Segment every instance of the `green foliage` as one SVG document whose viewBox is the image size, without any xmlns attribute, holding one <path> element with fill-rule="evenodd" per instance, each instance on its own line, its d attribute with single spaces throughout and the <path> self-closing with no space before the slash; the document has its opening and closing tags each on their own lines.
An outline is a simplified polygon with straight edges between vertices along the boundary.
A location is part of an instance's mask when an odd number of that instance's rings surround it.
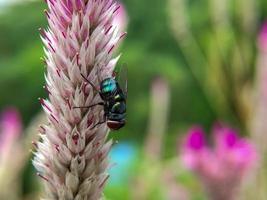
<svg viewBox="0 0 267 200">
<path fill-rule="evenodd" d="M 37 113 L 40 107 L 37 98 L 44 95 L 42 88 L 44 80 L 43 75 L 44 71 L 42 62 L 39 59 L 43 54 L 38 32 L 38 27 L 43 26 L 45 21 L 42 11 L 45 5 L 35 2 L 33 3 L 21 4 L 4 10 L 0 15 L 0 45 L 0 92 L 1 90 L 0 99 L 0 108 L 9 105 L 18 107 L 22 114 L 25 123 L 30 121 L 32 116 Z"/>
</svg>

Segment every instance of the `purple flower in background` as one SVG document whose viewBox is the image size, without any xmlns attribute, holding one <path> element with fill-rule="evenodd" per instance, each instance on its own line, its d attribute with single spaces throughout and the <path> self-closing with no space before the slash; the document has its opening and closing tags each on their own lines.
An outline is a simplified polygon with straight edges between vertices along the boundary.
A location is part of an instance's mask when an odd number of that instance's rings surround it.
<svg viewBox="0 0 267 200">
<path fill-rule="evenodd" d="M 193 127 L 188 133 L 182 147 L 182 159 L 186 167 L 196 173 L 208 192 L 212 200 L 231 200 L 235 199 L 242 180 L 255 165 L 257 158 L 257 154 L 255 149 L 251 143 L 246 139 L 240 138 L 234 130 L 228 127 L 220 125 L 216 125 L 213 130 L 212 135 L 214 147 L 207 145 L 204 132 L 201 127 Z"/>
<path fill-rule="evenodd" d="M 1 114 L 0 119 L 0 163 L 7 157 L 11 150 L 13 146 L 19 137 L 22 131 L 22 127 L 21 120 L 20 116 L 18 112 L 15 108 L 8 108 Z"/>
</svg>

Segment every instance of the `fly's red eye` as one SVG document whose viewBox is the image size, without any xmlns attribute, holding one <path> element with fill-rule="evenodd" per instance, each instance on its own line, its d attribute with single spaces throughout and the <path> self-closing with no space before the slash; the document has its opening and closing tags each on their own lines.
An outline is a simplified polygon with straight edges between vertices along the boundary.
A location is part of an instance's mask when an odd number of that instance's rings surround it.
<svg viewBox="0 0 267 200">
<path fill-rule="evenodd" d="M 117 130 L 121 128 L 125 125 L 125 122 L 110 121 L 107 121 L 107 126 L 112 130 Z"/>
</svg>

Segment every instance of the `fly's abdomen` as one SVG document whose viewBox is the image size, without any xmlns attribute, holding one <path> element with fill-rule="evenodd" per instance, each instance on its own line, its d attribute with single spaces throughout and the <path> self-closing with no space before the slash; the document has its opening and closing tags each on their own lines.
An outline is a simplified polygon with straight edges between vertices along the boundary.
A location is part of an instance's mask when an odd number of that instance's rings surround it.
<svg viewBox="0 0 267 200">
<path fill-rule="evenodd" d="M 111 113 L 123 114 L 126 113 L 126 106 L 125 102 L 118 102 L 114 104 L 111 109 Z"/>
</svg>

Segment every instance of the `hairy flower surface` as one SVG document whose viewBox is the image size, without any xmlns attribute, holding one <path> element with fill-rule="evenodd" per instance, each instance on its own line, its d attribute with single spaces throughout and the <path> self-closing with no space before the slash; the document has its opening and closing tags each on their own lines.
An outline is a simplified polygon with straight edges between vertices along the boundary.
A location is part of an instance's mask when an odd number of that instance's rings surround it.
<svg viewBox="0 0 267 200">
<path fill-rule="evenodd" d="M 236 133 L 233 129 L 220 125 L 214 127 L 213 134 L 214 146 L 213 148 L 207 145 L 202 127 L 193 127 L 188 133 L 182 149 L 182 158 L 186 167 L 195 172 L 199 177 L 210 195 L 211 199 L 218 200 L 230 200 L 235 199 L 237 190 L 239 189 L 242 179 L 254 165 L 257 158 L 256 151 L 249 141 L 238 137 Z"/>
<path fill-rule="evenodd" d="M 112 54 L 118 42 L 126 33 L 120 33 L 118 24 L 114 24 L 116 16 L 121 9 L 120 5 L 112 0 L 47 0 L 48 10 L 45 10 L 49 26 L 46 30 L 40 30 L 44 45 L 45 57 L 45 63 L 47 67 L 46 80 L 46 84 L 45 88 L 48 92 L 49 96 L 49 100 L 39 99 L 47 116 L 48 122 L 47 124 L 40 126 L 40 131 L 41 141 L 34 144 L 37 148 L 33 162 L 38 174 L 44 181 L 47 199 L 81 200 L 90 199 L 95 200 L 101 198 L 103 187 L 108 178 L 106 171 L 109 165 L 107 155 L 112 145 L 112 141 L 106 142 L 108 131 L 106 123 L 96 126 L 94 125 L 103 120 L 103 108 L 100 106 L 95 106 L 89 109 L 85 108 L 73 108 L 76 107 L 88 106 L 102 101 L 96 90 L 82 78 L 82 74 L 97 87 L 104 78 L 111 77 L 118 58 L 112 58 Z"/>
</svg>

